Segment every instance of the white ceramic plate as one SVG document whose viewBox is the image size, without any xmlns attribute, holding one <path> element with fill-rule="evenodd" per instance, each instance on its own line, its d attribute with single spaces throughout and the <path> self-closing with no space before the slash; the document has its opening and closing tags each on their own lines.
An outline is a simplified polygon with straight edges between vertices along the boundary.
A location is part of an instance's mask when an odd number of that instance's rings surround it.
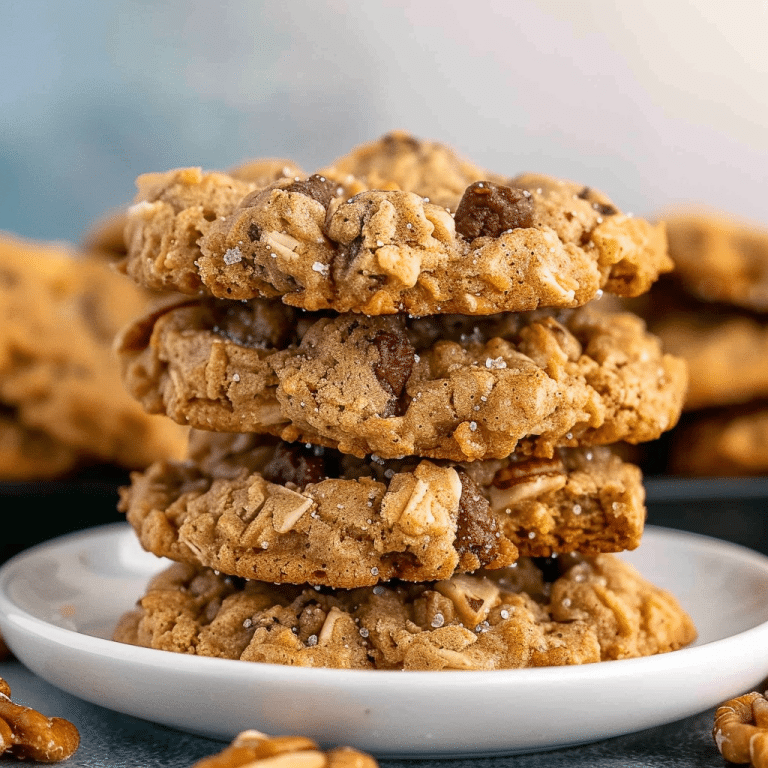
<svg viewBox="0 0 768 768">
<path fill-rule="evenodd" d="M 148 578 L 167 563 L 142 551 L 129 527 L 118 523 L 51 540 L 11 559 L 0 570 L 0 627 L 13 651 L 26 666 L 49 682 L 88 701 L 135 716 L 204 735 L 227 739 L 249 727 L 269 733 L 302 733 L 327 744 L 350 744 L 379 755 L 428 757 L 503 754 L 556 748 L 623 734 L 679 719 L 706 709 L 751 688 L 768 675 L 768 557 L 719 540 L 648 526 L 640 549 L 623 555 L 657 584 L 672 591 L 695 620 L 701 636 L 695 646 L 659 656 L 579 666 L 481 672 L 405 672 L 310 669 L 181 655 L 120 644 L 107 640 L 118 617 L 142 594 Z"/>
</svg>

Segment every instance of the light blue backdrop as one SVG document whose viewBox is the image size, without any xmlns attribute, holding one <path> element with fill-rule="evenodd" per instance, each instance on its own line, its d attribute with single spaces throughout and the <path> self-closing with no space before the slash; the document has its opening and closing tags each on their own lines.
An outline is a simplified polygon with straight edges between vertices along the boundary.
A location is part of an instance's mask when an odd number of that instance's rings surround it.
<svg viewBox="0 0 768 768">
<path fill-rule="evenodd" d="M 623 209 L 647 216 L 679 200 L 701 202 L 768 223 L 765 201 L 768 163 L 768 45 L 768 4 L 763 1 L 655 0 L 632 4 L 602 0 L 446 0 L 439 2 L 340 0 L 185 2 L 0 0 L 0 228 L 34 238 L 77 240 L 94 219 L 131 199 L 138 173 L 186 165 L 223 168 L 254 156 L 289 156 L 309 170 L 392 128 L 405 128 L 423 137 L 447 141 L 467 156 L 504 174 L 530 170 L 562 175 L 605 190 Z"/>
</svg>

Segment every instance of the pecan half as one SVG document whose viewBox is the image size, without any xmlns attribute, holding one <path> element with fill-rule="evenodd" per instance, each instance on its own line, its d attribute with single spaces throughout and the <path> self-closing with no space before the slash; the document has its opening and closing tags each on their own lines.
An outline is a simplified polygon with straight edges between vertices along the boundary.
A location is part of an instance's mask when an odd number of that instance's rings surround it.
<svg viewBox="0 0 768 768">
<path fill-rule="evenodd" d="M 0 755 L 9 754 L 18 759 L 49 763 L 61 761 L 71 756 L 78 748 L 80 740 L 78 729 L 70 722 L 58 717 L 49 718 L 34 709 L 13 703 L 10 698 L 10 688 L 5 680 L 0 677 Z"/>
<path fill-rule="evenodd" d="M 768 768 L 768 702 L 764 696 L 756 692 L 752 692 L 726 702 L 717 709 L 714 722 L 713 737 L 718 748 L 725 759 L 734 763 L 749 763 L 756 768 Z"/>
<path fill-rule="evenodd" d="M 253 729 L 239 734 L 228 747 L 221 752 L 197 762 L 192 768 L 258 768 L 262 765 L 266 768 L 376 768 L 378 764 L 371 756 L 348 747 L 339 747 L 324 753 L 316 742 L 304 736 L 284 736 L 270 737 Z"/>
</svg>

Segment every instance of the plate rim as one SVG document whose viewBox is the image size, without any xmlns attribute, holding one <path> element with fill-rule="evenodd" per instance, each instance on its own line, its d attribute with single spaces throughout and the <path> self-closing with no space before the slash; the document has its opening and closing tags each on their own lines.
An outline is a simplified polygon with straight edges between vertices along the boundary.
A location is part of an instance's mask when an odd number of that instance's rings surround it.
<svg viewBox="0 0 768 768">
<path fill-rule="evenodd" d="M 135 666 L 138 671 L 173 667 L 180 676 L 193 669 L 195 675 L 204 678 L 216 677 L 217 673 L 238 674 L 244 679 L 267 685 L 278 684 L 298 688 L 308 681 L 337 694 L 353 696 L 370 687 L 397 690 L 406 679 L 416 686 L 428 681 L 433 695 L 455 691 L 460 680 L 464 689 L 476 686 L 496 694 L 514 684 L 524 691 L 539 686 L 549 687 L 594 682 L 596 664 L 500 670 L 445 670 L 441 671 L 353 670 L 299 667 L 263 663 L 246 665 L 237 660 L 190 656 L 128 645 L 48 622 L 17 606 L 8 596 L 7 584 L 27 560 L 46 551 L 100 541 L 100 537 L 114 538 L 116 544 L 123 535 L 132 536 L 128 523 L 118 522 L 66 534 L 36 545 L 14 556 L 0 567 L 0 629 L 13 624 L 12 630 L 30 633 L 39 639 L 43 637 L 49 647 L 71 653 L 83 653 L 106 663 Z M 655 673 L 668 669 L 681 673 L 699 668 L 699 657 L 722 651 L 732 656 L 731 646 L 768 639 L 768 620 L 726 637 L 655 656 L 599 662 L 600 678 L 605 683 L 636 679 L 647 667 Z M 768 556 L 738 544 L 705 535 L 658 526 L 647 526 L 646 532 L 663 540 L 679 537 L 698 547 L 728 552 L 740 561 L 760 567 L 768 581 Z M 363 744 L 359 745 L 379 755 L 433 757 L 476 756 L 480 754 L 513 754 L 533 750 L 512 748 L 491 752 L 455 751 L 428 754 L 411 748 L 389 752 Z M 17 653 L 20 660 L 51 683 L 102 706 L 110 706 L 64 686 L 44 675 Z M 150 717 L 157 722 L 217 738 L 222 735 Z M 584 742 L 631 732 L 623 729 L 601 736 L 589 736 Z M 580 741 L 570 741 L 550 746 L 537 745 L 536 750 L 559 748 Z M 117 706 L 114 710 L 141 717 L 136 711 Z M 755 679 L 768 672 L 767 658 L 763 670 L 754 674 Z M 704 704 L 686 714 L 702 711 L 710 704 Z M 167 561 L 159 559 L 158 570 Z"/>
</svg>

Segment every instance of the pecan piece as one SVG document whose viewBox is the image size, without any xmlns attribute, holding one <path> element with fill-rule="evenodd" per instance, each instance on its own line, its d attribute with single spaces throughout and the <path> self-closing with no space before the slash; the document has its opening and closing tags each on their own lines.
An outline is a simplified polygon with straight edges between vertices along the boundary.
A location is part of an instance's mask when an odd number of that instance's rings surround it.
<svg viewBox="0 0 768 768">
<path fill-rule="evenodd" d="M 262 765 L 271 768 L 374 768 L 378 765 L 375 759 L 368 755 L 348 747 L 339 747 L 323 753 L 317 743 L 311 739 L 301 736 L 286 736 L 270 737 L 255 730 L 241 732 L 222 752 L 197 762 L 192 768 L 257 768 Z"/>
<path fill-rule="evenodd" d="M 491 503 L 495 508 L 510 506 L 523 500 L 559 489 L 565 486 L 567 479 L 565 468 L 561 460 L 557 457 L 550 459 L 543 459 L 535 458 L 509 464 L 498 471 L 492 480 Z"/>
<path fill-rule="evenodd" d="M 726 702 L 717 709 L 714 722 L 713 737 L 718 748 L 725 759 L 734 763 L 749 763 L 756 768 L 768 768 L 768 702 L 764 696 L 756 692 L 752 692 Z"/>
<path fill-rule="evenodd" d="M 460 235 L 469 240 L 482 236 L 497 237 L 507 230 L 530 227 L 533 223 L 534 205 L 529 192 L 519 189 L 505 186 L 482 180 L 467 187 L 458 206 L 454 217 L 456 230 Z"/>
<path fill-rule="evenodd" d="M 13 703 L 10 698 L 10 688 L 5 680 L 0 677 L 0 755 L 7 753 L 18 759 L 25 759 L 48 763 L 56 762 L 70 757 L 78 748 L 80 739 L 78 729 L 70 722 L 59 717 L 48 718 L 31 708 Z"/>
</svg>

